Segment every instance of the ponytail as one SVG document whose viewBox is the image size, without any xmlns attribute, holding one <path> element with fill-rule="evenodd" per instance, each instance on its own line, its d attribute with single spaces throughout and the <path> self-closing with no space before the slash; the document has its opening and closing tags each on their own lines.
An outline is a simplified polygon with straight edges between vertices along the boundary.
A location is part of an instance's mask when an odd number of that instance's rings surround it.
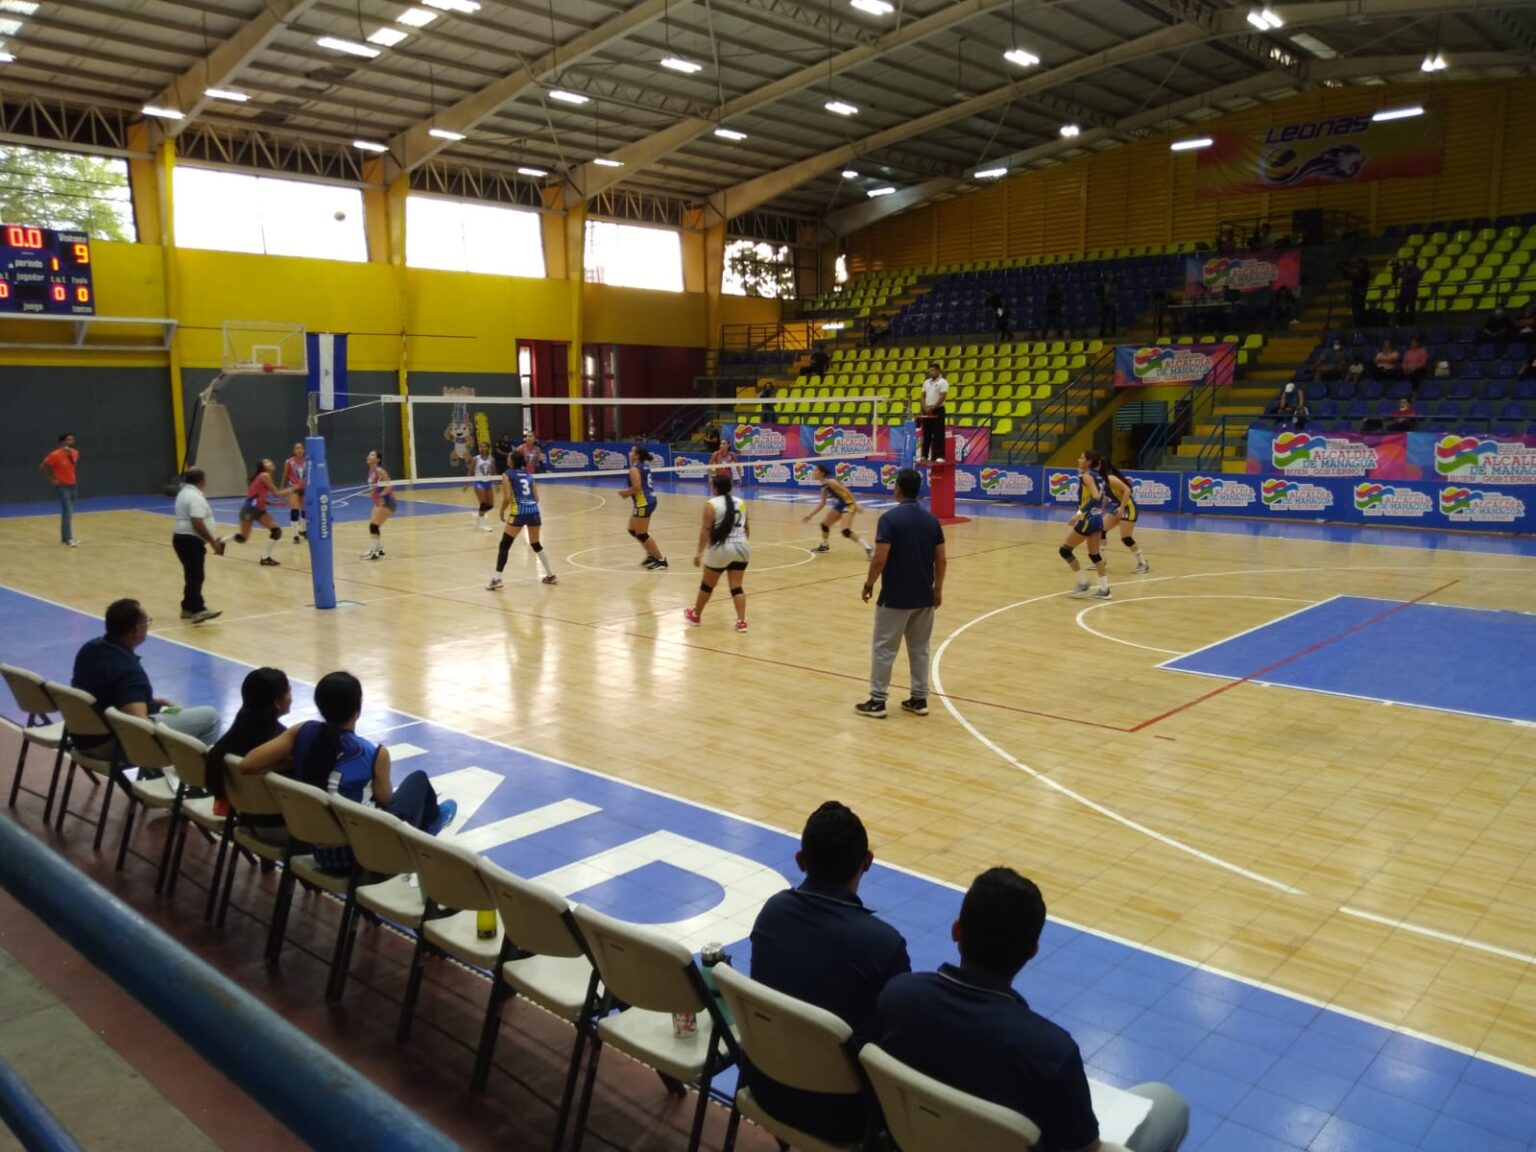
<svg viewBox="0 0 1536 1152">
<path fill-rule="evenodd" d="M 731 480 L 729 476 L 715 476 L 712 480 L 712 485 L 716 494 L 724 498 L 724 515 L 712 525 L 708 538 L 711 546 L 717 547 L 725 543 L 734 527 L 735 517 L 735 501 L 731 494 Z"/>
<path fill-rule="evenodd" d="M 301 763 L 296 766 L 295 778 L 323 790 L 328 788 L 330 776 L 341 753 L 346 724 L 361 712 L 362 692 L 360 682 L 348 672 L 334 672 L 322 677 L 315 689 L 315 704 L 323 719 L 321 728 Z"/>
</svg>

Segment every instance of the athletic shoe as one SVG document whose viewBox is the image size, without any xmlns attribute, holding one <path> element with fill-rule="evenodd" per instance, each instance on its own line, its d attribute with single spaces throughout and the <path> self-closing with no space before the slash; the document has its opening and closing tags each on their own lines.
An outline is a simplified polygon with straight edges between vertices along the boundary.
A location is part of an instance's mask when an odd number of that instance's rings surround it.
<svg viewBox="0 0 1536 1152">
<path fill-rule="evenodd" d="M 692 608 L 684 608 L 683 613 L 686 620 L 693 625 L 698 625 L 702 622 L 699 613 Z"/>
<path fill-rule="evenodd" d="M 297 544 L 306 540 L 307 540 L 307 531 L 303 530 L 298 530 L 294 536 L 294 543 Z"/>
<path fill-rule="evenodd" d="M 381 548 L 374 548 L 360 555 L 360 558 L 364 560 L 371 560 L 383 558 L 384 554 Z"/>
<path fill-rule="evenodd" d="M 72 538 L 63 542 L 67 547 L 76 548 L 80 546 L 80 541 L 76 539 Z"/>
<path fill-rule="evenodd" d="M 1079 596 L 1089 593 L 1090 589 L 1088 585 L 1084 584 L 1074 587 L 1068 595 Z"/>
<path fill-rule="evenodd" d="M 424 831 L 429 835 L 436 836 L 451 824 L 457 813 L 458 807 L 457 802 L 449 798 L 439 802 L 439 818 Z"/>
<path fill-rule="evenodd" d="M 874 546 L 866 542 L 863 545 L 867 558 L 872 559 L 875 553 L 875 549 Z"/>
<path fill-rule="evenodd" d="M 542 578 L 542 583 L 549 585 L 555 585 L 558 581 L 556 574 L 549 574 Z"/>
<path fill-rule="evenodd" d="M 490 580 L 486 586 L 487 590 L 501 590 L 503 587 L 503 579 L 500 575 L 496 575 Z"/>
<path fill-rule="evenodd" d="M 657 562 L 650 566 L 652 571 L 659 570 L 665 570 L 669 568 L 668 562 L 666 558 L 662 556 Z"/>
<path fill-rule="evenodd" d="M 738 620 L 735 625 L 735 630 L 739 633 L 744 633 L 748 631 L 748 625 L 746 620 Z"/>
<path fill-rule="evenodd" d="M 493 531 L 492 527 L 482 521 L 479 525 L 479 530 L 482 532 L 489 533 Z"/>
<path fill-rule="evenodd" d="M 828 543 L 823 543 L 818 546 L 810 550 L 815 553 L 826 553 L 830 552 L 830 547 Z"/>
<path fill-rule="evenodd" d="M 935 458 L 934 463 L 937 464 L 943 464 L 946 462 L 944 457 L 940 456 Z"/>
<path fill-rule="evenodd" d="M 1101 599 L 1108 599 L 1112 597 L 1111 589 L 1107 587 L 1101 587 L 1093 590 L 1092 596 Z"/>
<path fill-rule="evenodd" d="M 180 619 L 185 620 L 191 620 L 198 614 L 194 611 L 182 610 L 180 613 Z"/>
<path fill-rule="evenodd" d="M 883 719 L 887 716 L 886 701 L 871 698 L 866 701 L 854 706 L 855 712 L 866 717 L 876 719 Z"/>
<path fill-rule="evenodd" d="M 1150 564 L 1144 559 L 1138 560 L 1138 562 L 1134 570 L 1138 574 L 1150 572 Z"/>
<path fill-rule="evenodd" d="M 920 716 L 928 715 L 928 707 L 926 698 L 910 698 L 901 702 L 901 709 L 905 712 Z"/>
<path fill-rule="evenodd" d="M 272 557 L 263 557 L 260 561 L 261 566 L 280 566 L 280 561 Z"/>
<path fill-rule="evenodd" d="M 641 568 L 650 569 L 656 567 L 658 562 L 658 558 L 648 556 L 641 563 Z"/>
<path fill-rule="evenodd" d="M 211 610 L 205 609 L 194 614 L 191 619 L 193 624 L 200 624 L 216 618 L 222 615 L 222 610 Z"/>
</svg>

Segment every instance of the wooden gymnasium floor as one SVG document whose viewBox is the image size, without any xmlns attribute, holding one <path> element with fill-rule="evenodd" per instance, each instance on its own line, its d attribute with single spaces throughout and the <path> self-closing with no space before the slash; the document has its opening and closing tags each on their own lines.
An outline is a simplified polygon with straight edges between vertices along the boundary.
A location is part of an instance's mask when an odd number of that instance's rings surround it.
<svg viewBox="0 0 1536 1152">
<path fill-rule="evenodd" d="M 365 564 L 362 523 L 342 522 L 336 547 L 339 611 L 311 610 L 306 549 L 280 542 L 281 569 L 259 568 L 256 542 L 209 561 L 208 601 L 226 614 L 201 628 L 178 623 L 179 578 L 165 514 L 127 509 L 79 515 L 80 550 L 60 549 L 51 515 L 0 520 L 0 585 L 94 615 L 114 596 L 138 595 L 155 617 L 154 635 L 247 664 L 275 663 L 306 683 L 340 666 L 362 678 L 370 710 L 385 707 L 794 833 L 822 799 L 839 797 L 862 814 L 880 860 L 962 887 L 980 868 L 1007 862 L 1039 881 L 1053 916 L 1142 948 L 1512 1064 L 1525 1087 L 1536 1058 L 1536 736 L 1530 724 L 1261 683 L 1275 661 L 1258 653 L 1247 672 L 1216 680 L 1157 668 L 1162 661 L 1256 630 L 1285 651 L 1287 624 L 1263 626 L 1339 595 L 1389 601 L 1335 634 L 1302 633 L 1291 652 L 1328 665 L 1415 661 L 1418 678 L 1487 676 L 1488 712 L 1531 707 L 1530 649 L 1440 666 L 1434 654 L 1455 648 L 1455 623 L 1425 652 L 1386 646 L 1384 626 L 1408 603 L 1536 614 L 1536 550 L 1531 541 L 1147 517 L 1139 532 L 1153 571 L 1138 577 L 1119 543 L 1107 547 L 1115 593 L 1110 604 L 1072 599 L 1058 554 L 1062 517 L 991 510 L 947 530 L 950 571 L 936 631 L 933 713 L 869 722 L 851 710 L 866 694 L 870 609 L 859 600 L 864 554 L 834 535 L 831 554 L 813 557 L 807 500 L 753 499 L 748 635 L 733 634 L 723 593 L 695 629 L 681 617 L 698 584 L 691 561 L 700 493 L 664 494 L 653 532 L 672 562 L 668 573 L 643 572 L 614 489 L 544 483 L 545 538 L 560 584 L 542 586 L 526 542 L 518 541 L 502 593 L 484 591 L 499 536 L 474 531 L 467 493 L 409 496 L 385 530 L 386 560 Z M 1536 1098 L 1520 1089 L 1521 1120 L 1536 1116 Z M 902 656 L 892 701 L 907 683 Z M 923 953 L 945 958 L 938 935 Z M 1358 697 L 1373 696 L 1366 667 Z"/>
</svg>

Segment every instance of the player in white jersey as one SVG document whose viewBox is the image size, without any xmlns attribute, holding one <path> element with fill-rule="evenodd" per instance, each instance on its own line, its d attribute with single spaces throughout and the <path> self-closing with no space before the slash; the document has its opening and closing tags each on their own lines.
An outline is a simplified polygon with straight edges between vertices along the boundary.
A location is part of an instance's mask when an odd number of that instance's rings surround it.
<svg viewBox="0 0 1536 1152">
<path fill-rule="evenodd" d="M 714 495 L 706 502 L 702 511 L 698 544 L 694 560 L 695 567 L 703 567 L 702 580 L 694 608 L 684 610 L 685 618 L 694 625 L 701 623 L 701 616 L 722 573 L 726 574 L 737 619 L 735 630 L 741 633 L 747 632 L 746 599 L 742 584 L 750 556 L 749 531 L 745 503 L 731 496 L 732 482 L 729 475 L 714 475 L 711 480 Z"/>
<path fill-rule="evenodd" d="M 494 490 L 496 469 L 490 443 L 483 440 L 479 442 L 479 454 L 471 461 L 474 495 L 478 505 L 476 523 L 480 531 L 489 533 L 493 530 L 486 518 L 487 514 L 494 506 Z"/>
</svg>

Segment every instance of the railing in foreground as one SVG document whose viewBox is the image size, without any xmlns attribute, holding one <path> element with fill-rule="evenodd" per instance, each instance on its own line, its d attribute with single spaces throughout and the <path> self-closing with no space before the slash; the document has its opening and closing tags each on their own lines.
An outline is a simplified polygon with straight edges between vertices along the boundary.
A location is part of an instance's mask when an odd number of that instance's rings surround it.
<svg viewBox="0 0 1536 1152">
<path fill-rule="evenodd" d="M 36 1096 L 11 1065 L 0 1057 L 0 1120 L 14 1134 L 26 1152 L 81 1152 L 80 1146 L 57 1119 Z"/>
<path fill-rule="evenodd" d="M 453 1152 L 459 1145 L 190 952 L 11 821 L 0 818 L 0 885 L 89 961 L 98 967 L 292 1132 L 314 1148 L 392 1152 Z"/>
</svg>

